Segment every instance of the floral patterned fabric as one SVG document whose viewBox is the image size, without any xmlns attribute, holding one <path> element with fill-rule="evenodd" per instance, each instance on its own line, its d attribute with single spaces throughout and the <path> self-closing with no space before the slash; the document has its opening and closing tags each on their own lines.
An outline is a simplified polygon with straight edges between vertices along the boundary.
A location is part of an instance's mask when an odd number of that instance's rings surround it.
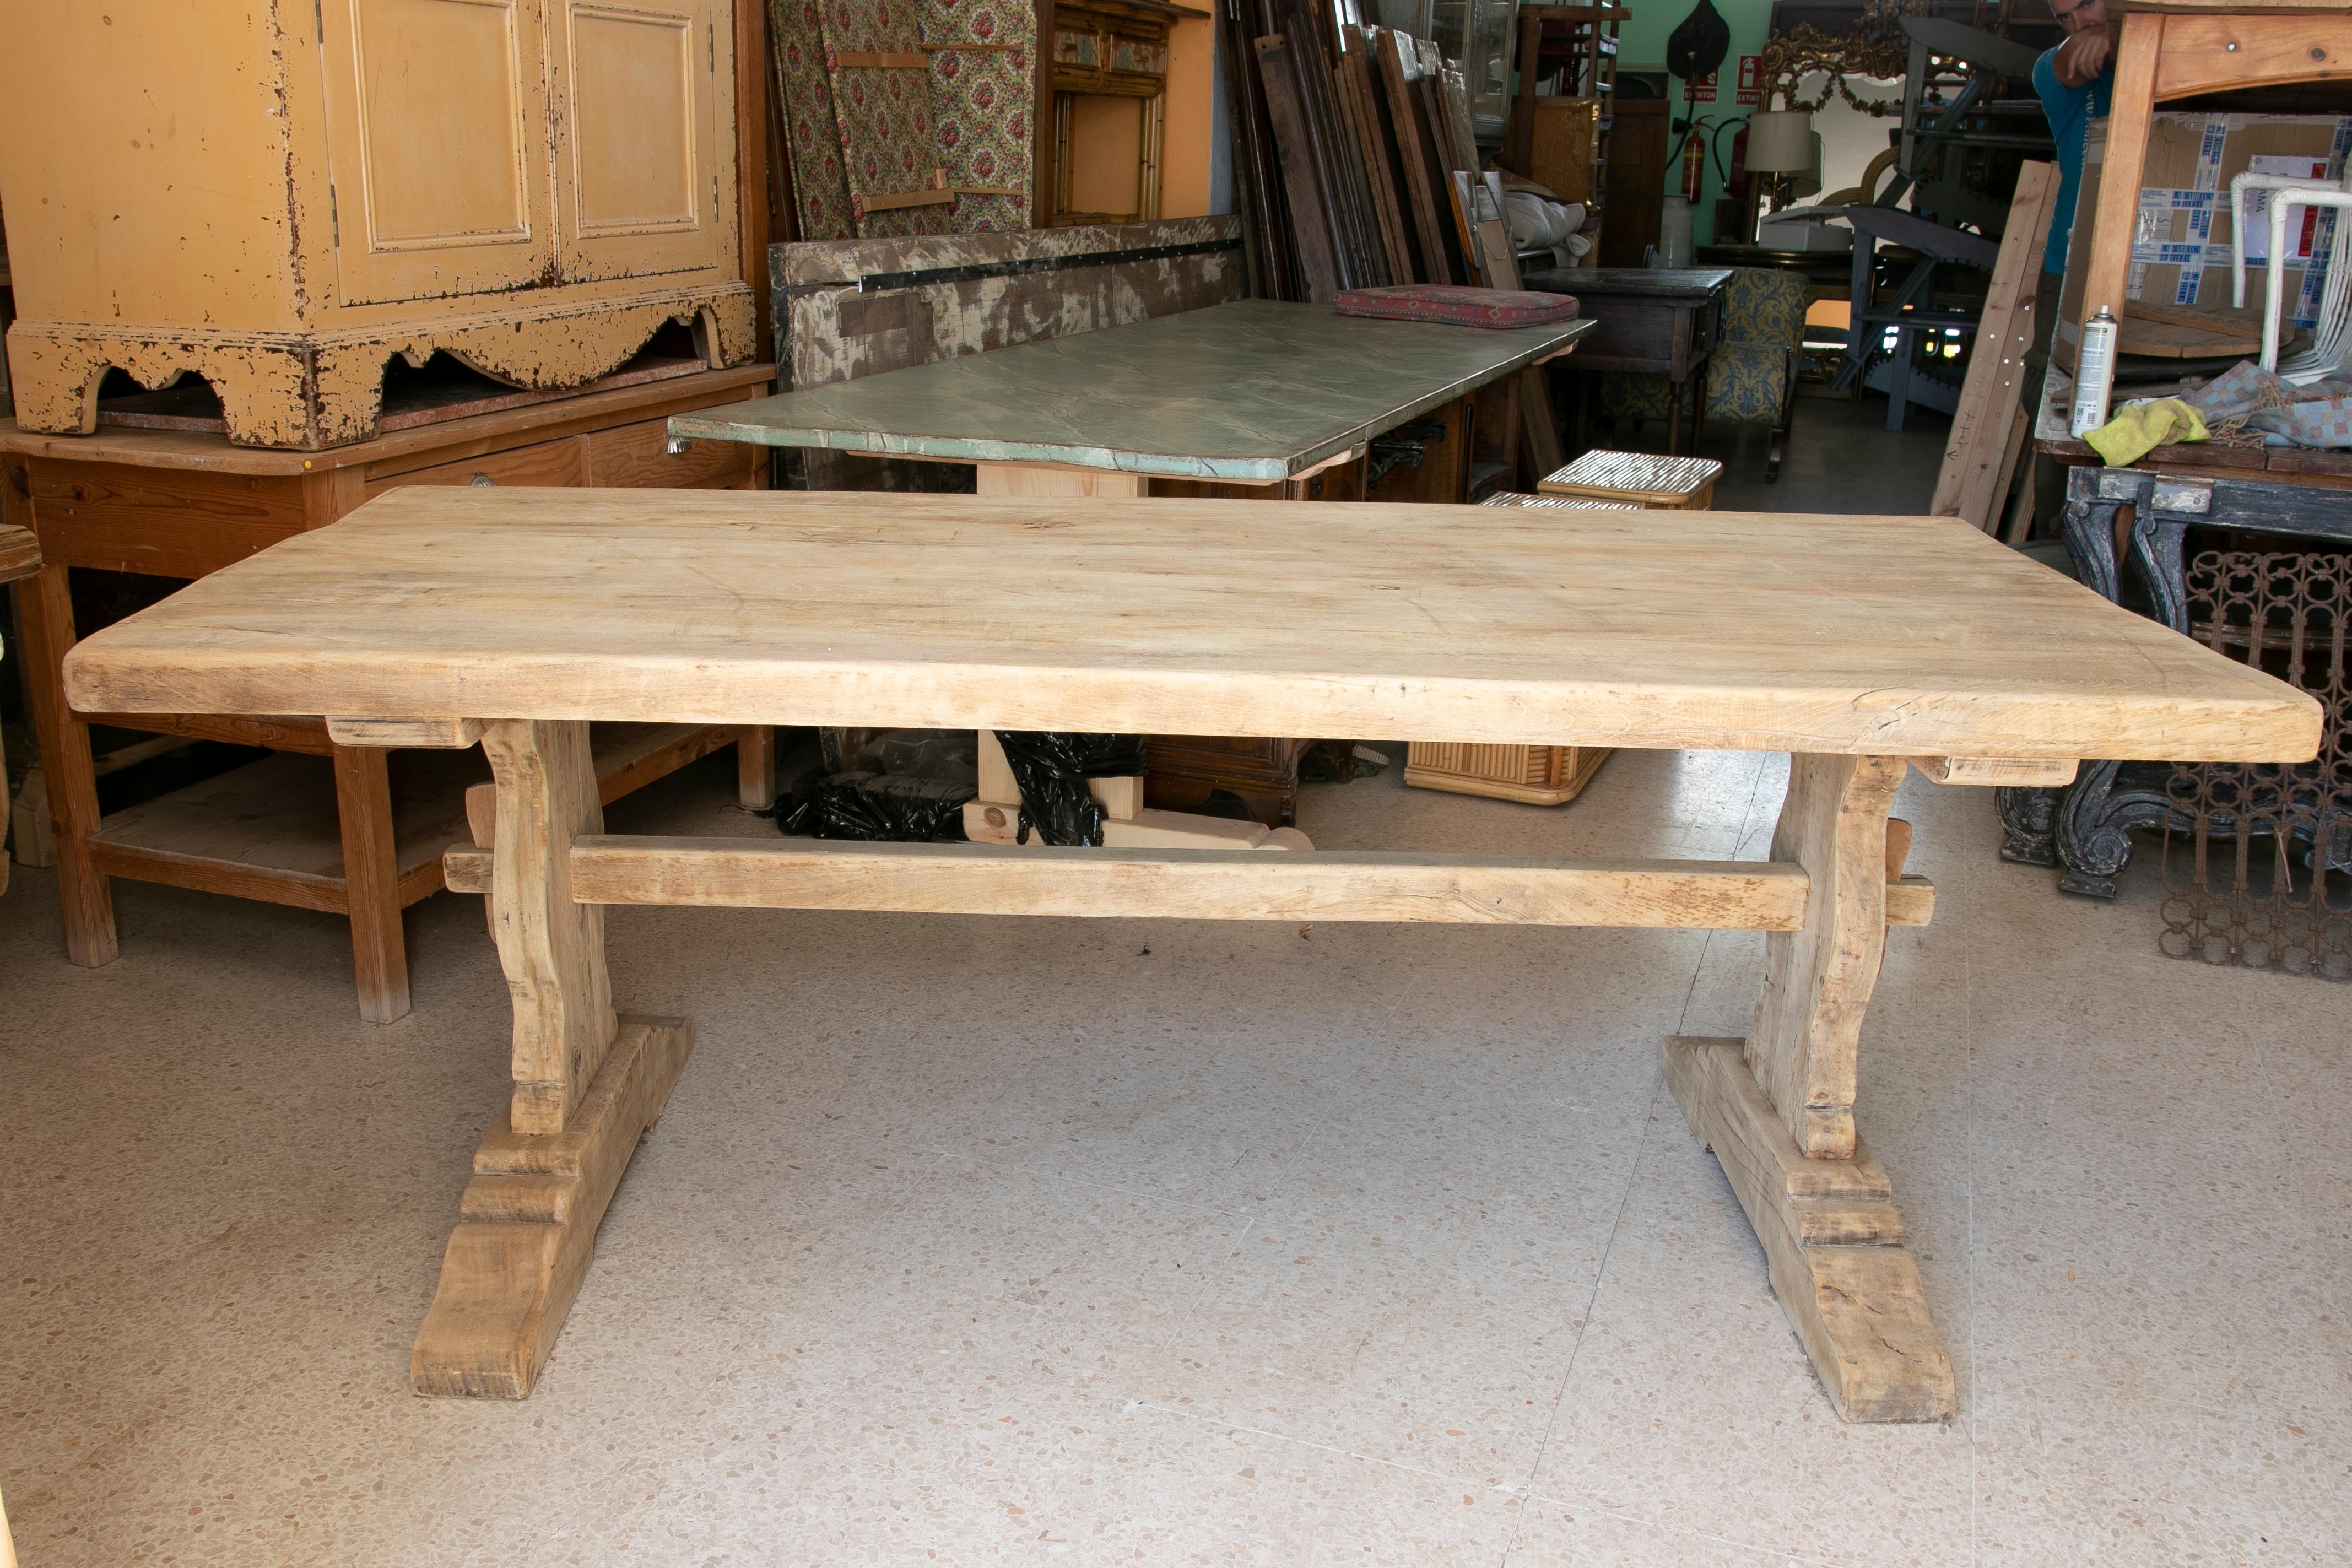
<svg viewBox="0 0 2352 1568">
<path fill-rule="evenodd" d="M 1029 227 L 1029 198 L 1034 165 L 1034 8 L 997 0 L 923 0 L 919 9 L 922 40 L 927 45 L 971 44 L 987 47 L 932 49 L 929 76 L 940 163 L 951 186 L 966 192 L 1011 192 L 1014 195 L 961 195 L 948 222 L 949 232 L 968 233 Z"/>
<path fill-rule="evenodd" d="M 782 108 L 795 207 L 802 238 L 811 240 L 852 238 L 856 232 L 834 103 L 831 74 L 826 68 L 819 9 L 815 0 L 771 0 L 770 16 L 777 85 Z"/>
<path fill-rule="evenodd" d="M 945 226 L 945 206 L 884 208 L 868 214 L 866 200 L 926 189 L 939 163 L 930 110 L 928 70 L 843 65 L 840 57 L 852 54 L 917 55 L 920 39 L 918 0 L 818 0 L 824 43 L 852 208 L 859 237 L 896 237 L 941 232 Z"/>
<path fill-rule="evenodd" d="M 1724 334 L 1706 363 L 1706 417 L 1734 423 L 1778 424 L 1793 382 L 1803 331 L 1807 288 L 1801 276 L 1778 268 L 1733 268 L 1727 294 Z M 1619 373 L 1602 377 L 1601 405 L 1606 413 L 1622 417 L 1665 419 L 1669 414 L 1670 383 L 1664 375 Z"/>
<path fill-rule="evenodd" d="M 803 238 L 898 237 L 1027 227 L 1033 161 L 1034 9 L 996 0 L 771 0 L 771 16 L 795 199 Z M 925 188 L 938 169 L 950 187 L 971 192 L 949 205 L 864 210 L 866 198 Z M 838 66 L 839 56 L 860 53 L 915 54 L 919 44 L 989 46 L 930 48 L 926 70 Z"/>
</svg>

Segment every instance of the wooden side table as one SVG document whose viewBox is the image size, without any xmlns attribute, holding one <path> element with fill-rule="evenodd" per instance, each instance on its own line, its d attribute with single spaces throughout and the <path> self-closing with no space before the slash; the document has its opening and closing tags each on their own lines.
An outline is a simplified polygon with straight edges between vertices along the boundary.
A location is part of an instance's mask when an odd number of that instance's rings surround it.
<svg viewBox="0 0 2352 1568">
<path fill-rule="evenodd" d="M 401 910 L 442 888 L 441 851 L 466 837 L 462 790 L 485 774 L 475 753 L 404 752 L 331 733 L 322 716 L 118 715 L 70 711 L 61 692 L 60 664 L 77 639 L 68 573 L 80 568 L 197 579 L 294 534 L 327 525 L 381 491 L 406 485 L 765 489 L 769 466 L 763 450 L 726 443 L 669 443 L 668 417 L 749 395 L 773 379 L 771 364 L 718 371 L 698 370 L 394 431 L 363 443 L 310 454 L 231 447 L 221 434 L 187 428 L 107 428 L 89 437 L 36 434 L 0 420 L 0 508 L 37 537 L 44 564 L 19 587 L 19 609 L 51 816 L 68 958 L 89 967 L 110 963 L 119 950 L 108 878 L 120 876 L 343 914 L 351 922 L 361 1016 L 387 1023 L 410 1010 Z M 89 737 L 91 723 L 267 748 L 279 753 L 101 820 Z M 772 731 L 764 728 L 646 724 L 605 729 L 595 739 L 600 789 L 607 802 L 726 744 L 738 744 L 744 801 L 765 807 L 775 796 Z"/>
<path fill-rule="evenodd" d="M 2115 81 L 2090 251 L 2086 258 L 2081 319 L 2088 321 L 2105 307 L 2120 320 L 2129 314 L 2126 292 L 2154 105 L 2160 101 L 2200 94 L 2352 77 L 2352 13 L 2338 0 L 2122 0 L 2114 8 L 2125 10 L 2115 56 Z"/>
<path fill-rule="evenodd" d="M 1668 454 L 1679 453 L 1685 395 L 1696 383 L 1691 445 L 1696 449 L 1704 425 L 1706 365 L 1722 331 L 1731 270 L 1728 267 L 1662 269 L 1634 268 L 1572 268 L 1527 273 L 1521 282 L 1527 289 L 1568 294 L 1579 299 L 1584 317 L 1597 323 L 1591 334 L 1578 344 L 1571 368 L 1582 372 L 1629 372 L 1664 374 L 1669 381 Z M 1582 447 L 1590 380 L 1581 377 L 1575 433 L 1577 447 Z"/>
</svg>

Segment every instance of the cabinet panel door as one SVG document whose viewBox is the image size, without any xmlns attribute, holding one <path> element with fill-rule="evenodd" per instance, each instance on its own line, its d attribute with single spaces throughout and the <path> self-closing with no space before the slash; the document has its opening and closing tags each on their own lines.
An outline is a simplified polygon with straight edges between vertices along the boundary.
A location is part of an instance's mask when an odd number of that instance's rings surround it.
<svg viewBox="0 0 2352 1568">
<path fill-rule="evenodd" d="M 727 13 L 726 0 L 554 0 L 557 23 L 553 47 L 557 121 L 562 128 L 557 195 L 563 275 L 567 281 L 656 274 L 710 267 L 721 259 L 719 83 L 732 84 L 731 27 L 718 27 L 714 13 Z"/>
<path fill-rule="evenodd" d="M 330 0 L 320 9 L 339 280 L 342 301 L 356 304 L 469 294 L 551 280 L 554 260 L 551 160 L 543 0 Z"/>
</svg>

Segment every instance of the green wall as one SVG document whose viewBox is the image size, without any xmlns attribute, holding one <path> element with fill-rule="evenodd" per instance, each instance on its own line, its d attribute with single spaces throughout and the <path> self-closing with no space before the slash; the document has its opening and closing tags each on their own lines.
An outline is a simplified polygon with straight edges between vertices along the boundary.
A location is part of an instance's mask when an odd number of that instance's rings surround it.
<svg viewBox="0 0 2352 1568">
<path fill-rule="evenodd" d="M 1728 26 L 1731 40 L 1719 73 L 1717 101 L 1688 106 L 1699 118 L 1712 121 L 1703 132 L 1709 138 L 1725 119 L 1744 117 L 1750 110 L 1736 103 L 1738 65 L 1741 55 L 1760 54 L 1769 26 L 1771 0 L 1715 0 L 1715 9 Z M 1633 0 L 1628 6 L 1635 14 L 1621 25 L 1619 70 L 1664 69 L 1669 36 L 1689 16 L 1698 0 Z M 1696 243 L 1708 244 L 1714 236 L 1714 201 L 1725 194 L 1709 148 L 1702 196 L 1693 215 Z M 1666 191 L 1677 192 L 1680 184 L 1680 138 L 1670 137 Z M 1685 112 L 1679 79 L 1669 83 L 1672 103 L 1670 114 L 1678 119 Z M 1721 141 L 1723 162 L 1727 168 L 1734 132 L 1726 132 Z"/>
</svg>

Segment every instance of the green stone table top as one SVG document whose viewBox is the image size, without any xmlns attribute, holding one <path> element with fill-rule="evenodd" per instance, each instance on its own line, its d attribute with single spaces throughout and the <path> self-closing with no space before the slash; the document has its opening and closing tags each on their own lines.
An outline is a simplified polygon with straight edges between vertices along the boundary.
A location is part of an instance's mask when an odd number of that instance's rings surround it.
<svg viewBox="0 0 2352 1568">
<path fill-rule="evenodd" d="M 1564 348 L 1594 325 L 1589 319 L 1508 331 L 1346 317 L 1327 307 L 1248 300 L 673 416 L 667 428 L 676 437 L 974 462 L 1055 463 L 1182 479 L 1269 484 L 1294 477 L 1409 420 Z"/>
</svg>

